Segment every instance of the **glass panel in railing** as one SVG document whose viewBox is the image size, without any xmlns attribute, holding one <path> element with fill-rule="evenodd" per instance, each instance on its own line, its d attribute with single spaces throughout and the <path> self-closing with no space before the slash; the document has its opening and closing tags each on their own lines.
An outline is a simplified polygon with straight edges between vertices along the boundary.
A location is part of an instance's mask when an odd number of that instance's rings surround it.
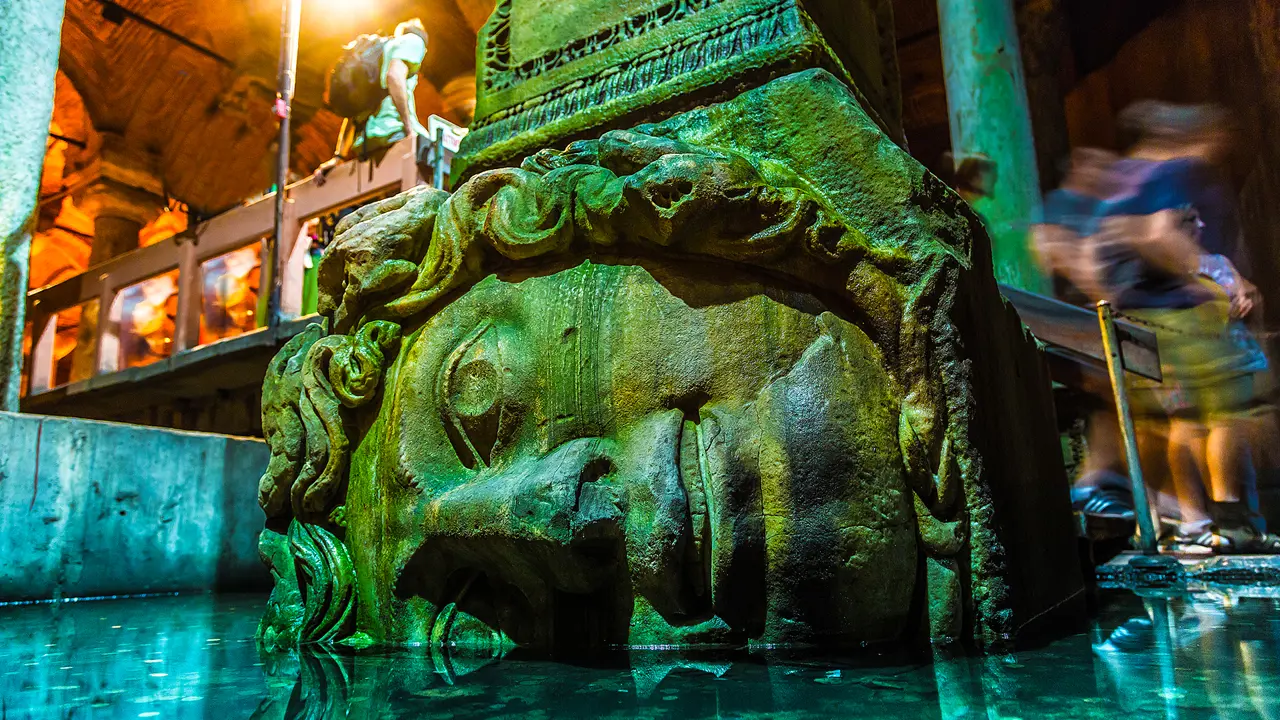
<svg viewBox="0 0 1280 720">
<path fill-rule="evenodd" d="M 177 302 L 178 272 L 176 269 L 126 287 L 119 292 L 116 302 L 120 310 L 120 359 L 119 368 L 143 366 L 169 357 L 172 353 Z"/>
<path fill-rule="evenodd" d="M 201 308 L 200 345 L 240 335 L 257 329 L 265 315 L 263 306 L 265 298 L 260 291 L 262 250 L 260 241 L 210 259 L 201 263 Z"/>
<path fill-rule="evenodd" d="M 53 387 L 88 379 L 93 373 L 97 338 L 98 312 L 99 301 L 95 299 L 57 312 L 53 353 Z"/>
</svg>

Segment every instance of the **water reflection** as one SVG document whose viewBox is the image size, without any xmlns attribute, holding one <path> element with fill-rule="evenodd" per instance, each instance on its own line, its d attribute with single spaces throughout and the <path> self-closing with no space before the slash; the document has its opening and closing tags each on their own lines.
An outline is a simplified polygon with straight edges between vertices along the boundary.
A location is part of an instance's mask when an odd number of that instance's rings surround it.
<svg viewBox="0 0 1280 720">
<path fill-rule="evenodd" d="M 1163 717 L 1202 716 L 1212 710 L 1219 717 L 1280 718 L 1280 699 L 1267 691 L 1280 677 L 1280 663 L 1276 651 L 1280 641 L 1280 607 L 1274 599 L 1237 597 L 1220 593 L 1202 593 L 1188 596 L 1143 598 L 1141 612 L 1121 623 L 1095 645 L 1101 673 L 1123 711 L 1142 712 L 1157 709 L 1139 699 L 1148 696 L 1152 687 L 1163 700 Z"/>
<path fill-rule="evenodd" d="M 356 653 L 322 648 L 259 656 L 251 638 L 264 601 L 258 598 L 181 597 L 0 608 L 0 718 L 83 717 L 206 717 L 278 720 L 301 718 L 498 717 L 694 717 L 1039 718 L 1280 718 L 1280 699 L 1267 691 L 1280 679 L 1280 618 L 1275 601 L 1206 593 L 1189 596 L 1109 599 L 1091 631 L 1012 655 L 980 658 L 885 657 L 837 658 L 751 649 L 729 652 L 636 652 L 556 664 L 499 648 L 483 654 L 433 652 L 428 649 Z"/>
<path fill-rule="evenodd" d="M 209 595 L 0 607 L 0 717 L 9 719 L 90 717 L 97 718 L 202 717 L 216 708 L 254 707 L 262 695 L 260 662 L 252 637 L 263 602 L 256 598 L 215 598 Z"/>
</svg>

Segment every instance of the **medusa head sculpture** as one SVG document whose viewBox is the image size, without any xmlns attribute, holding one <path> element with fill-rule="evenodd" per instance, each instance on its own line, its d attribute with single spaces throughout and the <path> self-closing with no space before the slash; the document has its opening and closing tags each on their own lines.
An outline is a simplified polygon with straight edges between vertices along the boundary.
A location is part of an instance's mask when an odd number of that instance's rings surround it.
<svg viewBox="0 0 1280 720">
<path fill-rule="evenodd" d="M 547 649 L 763 642 L 838 645 L 966 636 L 993 639 L 1008 631 L 998 547 L 975 548 L 971 537 L 983 533 L 985 495 L 968 409 L 973 400 L 950 311 L 967 248 L 940 240 L 912 247 L 872 241 L 800 174 L 768 157 L 687 141 L 665 125 L 618 131 L 531 157 L 520 167 L 480 173 L 450 195 L 423 188 L 368 207 L 345 220 L 322 266 L 320 289 L 328 318 L 281 350 L 264 386 L 264 422 L 273 455 L 259 494 L 269 518 L 261 549 L 278 580 L 262 633 L 273 642 L 419 643 Z"/>
</svg>

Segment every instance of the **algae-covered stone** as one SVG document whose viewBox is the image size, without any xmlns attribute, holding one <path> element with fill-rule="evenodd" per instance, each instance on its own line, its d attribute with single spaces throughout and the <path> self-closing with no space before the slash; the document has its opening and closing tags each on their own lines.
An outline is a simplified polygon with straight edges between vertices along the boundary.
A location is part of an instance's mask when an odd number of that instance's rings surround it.
<svg viewBox="0 0 1280 720">
<path fill-rule="evenodd" d="M 826 68 L 854 88 L 864 106 L 894 140 L 902 141 L 898 72 L 891 0 L 500 0 L 478 38 L 476 119 L 453 164 L 455 181 L 478 171 L 514 163 L 539 149 L 598 134 L 604 130 L 665 118 L 676 112 L 736 95 L 779 76 L 809 68 Z"/>
<path fill-rule="evenodd" d="M 520 166 L 479 173 L 450 196 L 410 195 L 369 206 L 342 227 L 319 288 L 335 322 L 283 353 L 264 390 L 278 452 L 260 490 L 274 533 L 287 527 L 305 610 L 301 640 L 335 641 L 359 632 L 361 642 L 466 646 L 494 655 L 513 644 L 546 648 L 762 643 L 839 644 L 964 639 L 992 645 L 1080 590 L 1046 378 L 1033 343 L 995 290 L 985 237 L 967 207 L 882 134 L 847 86 L 820 69 L 784 77 L 725 103 L 533 155 Z M 369 258 L 386 258 L 391 276 Z"/>
</svg>

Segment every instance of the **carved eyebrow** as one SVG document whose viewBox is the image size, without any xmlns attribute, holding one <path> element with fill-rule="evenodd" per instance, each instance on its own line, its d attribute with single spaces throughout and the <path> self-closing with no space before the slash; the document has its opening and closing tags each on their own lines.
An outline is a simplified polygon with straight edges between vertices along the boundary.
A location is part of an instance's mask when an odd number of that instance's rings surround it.
<svg viewBox="0 0 1280 720">
<path fill-rule="evenodd" d="M 492 320 L 485 320 L 456 348 L 448 356 L 438 380 L 436 391 L 437 402 L 445 421 L 452 426 L 474 458 L 477 465 L 488 468 L 489 464 L 475 448 L 467 432 L 449 400 L 449 390 L 452 378 L 463 358 L 466 354 L 493 325 Z"/>
</svg>

